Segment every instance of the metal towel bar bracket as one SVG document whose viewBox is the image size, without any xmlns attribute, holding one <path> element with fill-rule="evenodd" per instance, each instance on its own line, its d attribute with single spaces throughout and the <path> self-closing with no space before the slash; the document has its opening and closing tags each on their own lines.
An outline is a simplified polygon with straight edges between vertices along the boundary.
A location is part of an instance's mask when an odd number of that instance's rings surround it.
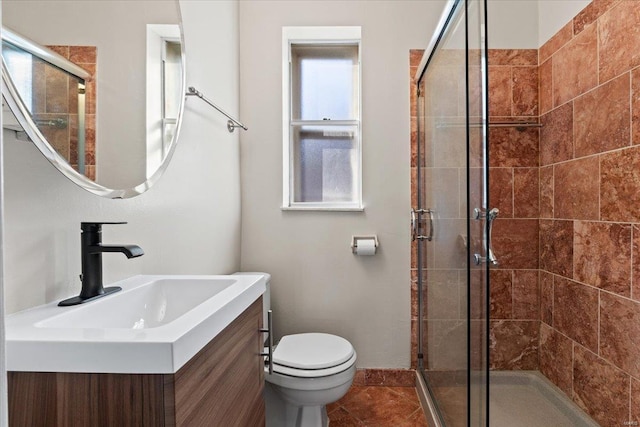
<svg viewBox="0 0 640 427">
<path fill-rule="evenodd" d="M 198 97 L 229 119 L 227 122 L 227 128 L 230 133 L 234 132 L 235 128 L 239 127 L 246 131 L 248 128 L 243 124 L 231 116 L 222 109 L 212 102 L 193 86 L 190 86 L 186 95 L 189 96 L 196 96 Z"/>
</svg>

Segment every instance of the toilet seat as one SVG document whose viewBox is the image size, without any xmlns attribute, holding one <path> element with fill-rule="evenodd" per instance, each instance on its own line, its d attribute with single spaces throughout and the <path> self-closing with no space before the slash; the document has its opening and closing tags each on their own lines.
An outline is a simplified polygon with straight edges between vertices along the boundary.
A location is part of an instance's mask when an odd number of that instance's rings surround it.
<svg viewBox="0 0 640 427">
<path fill-rule="evenodd" d="M 276 373 L 302 378 L 314 378 L 332 375 L 345 371 L 355 363 L 356 355 L 352 345 L 344 338 L 330 334 L 318 333 L 305 333 L 284 336 L 275 348 L 273 355 L 273 368 Z"/>
</svg>

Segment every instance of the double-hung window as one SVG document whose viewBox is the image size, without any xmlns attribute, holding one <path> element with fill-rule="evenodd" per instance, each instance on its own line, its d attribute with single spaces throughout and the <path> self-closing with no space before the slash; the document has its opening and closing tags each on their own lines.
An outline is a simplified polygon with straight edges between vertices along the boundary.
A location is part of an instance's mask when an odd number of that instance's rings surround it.
<svg viewBox="0 0 640 427">
<path fill-rule="evenodd" d="M 283 27 L 283 209 L 362 210 L 360 74 L 360 27 Z"/>
</svg>

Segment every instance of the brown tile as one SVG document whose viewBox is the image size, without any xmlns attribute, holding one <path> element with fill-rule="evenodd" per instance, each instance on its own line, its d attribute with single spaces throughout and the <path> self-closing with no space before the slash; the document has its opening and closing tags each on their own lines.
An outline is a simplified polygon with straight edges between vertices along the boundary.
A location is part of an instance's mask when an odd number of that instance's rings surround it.
<svg viewBox="0 0 640 427">
<path fill-rule="evenodd" d="M 46 88 L 47 82 L 45 73 L 47 68 L 43 62 L 33 62 L 32 71 L 33 76 L 32 81 L 32 101 L 31 110 L 32 114 L 42 114 L 46 113 Z"/>
<path fill-rule="evenodd" d="M 576 99 L 574 103 L 574 130 L 575 156 L 580 157 L 603 152 L 630 145 L 630 79 L 629 74 L 625 74 Z"/>
<path fill-rule="evenodd" d="M 636 302 L 603 292 L 600 297 L 600 356 L 610 361 L 626 372 L 636 377 L 640 377 L 640 303 Z"/>
<path fill-rule="evenodd" d="M 427 421 L 423 411 L 422 408 L 420 408 L 414 412 L 407 420 L 409 422 L 408 426 L 415 427 L 428 427 Z"/>
<path fill-rule="evenodd" d="M 581 282 L 625 296 L 630 298 L 631 286 L 631 225 L 626 225 L 609 223 L 574 221 L 574 279 Z"/>
<path fill-rule="evenodd" d="M 557 386 L 569 396 L 572 394 L 572 378 L 573 346 L 572 341 L 549 326 L 543 323 L 540 325 L 540 350 L 539 355 L 540 371 Z"/>
<path fill-rule="evenodd" d="M 632 92 L 631 96 L 632 102 L 632 143 L 636 145 L 640 145 L 640 67 L 632 71 Z"/>
<path fill-rule="evenodd" d="M 594 156 L 554 165 L 554 217 L 564 219 L 599 219 L 599 158 Z"/>
<path fill-rule="evenodd" d="M 632 256 L 634 261 L 632 264 L 632 299 L 640 301 L 640 234 L 640 225 L 633 225 L 632 230 L 632 234 L 633 238 L 632 243 Z"/>
<path fill-rule="evenodd" d="M 69 46 L 63 45 L 47 45 L 46 47 L 52 50 L 66 59 L 69 59 Z"/>
<path fill-rule="evenodd" d="M 511 319 L 513 314 L 512 277 L 512 270 L 499 270 L 491 269 L 490 272 L 490 319 Z"/>
<path fill-rule="evenodd" d="M 500 217 L 505 218 L 509 218 L 513 217 L 514 200 L 513 199 L 513 168 L 490 168 L 489 173 L 489 193 L 492 207 L 498 208 L 500 211 Z"/>
<path fill-rule="evenodd" d="M 597 71 L 597 45 L 596 28 L 593 26 L 586 29 L 580 34 L 574 38 L 556 53 L 553 57 L 553 78 L 554 106 L 559 106 L 595 87 L 598 82 Z"/>
<path fill-rule="evenodd" d="M 554 276 L 544 271 L 540 271 L 540 307 L 541 321 L 550 326 L 553 324 L 553 290 Z"/>
<path fill-rule="evenodd" d="M 525 321 L 499 320 L 490 322 L 490 369 L 495 370 L 531 370 L 538 369 L 538 353 L 539 321 Z"/>
<path fill-rule="evenodd" d="M 563 46 L 570 41 L 573 37 L 573 22 L 571 21 L 563 27 L 553 36 L 539 48 L 539 59 L 540 63 L 544 62 L 549 58 Z"/>
<path fill-rule="evenodd" d="M 419 404 L 416 399 L 415 401 L 410 400 L 405 397 L 394 392 L 386 387 L 366 387 L 353 393 L 349 392 L 340 402 L 342 407 L 348 411 L 353 417 L 363 422 L 368 426 L 373 425 L 381 425 L 381 423 L 400 418 L 405 420 L 419 408 Z"/>
<path fill-rule="evenodd" d="M 638 24 L 640 20 L 640 1 L 622 1 L 601 17 L 598 22 L 599 56 L 600 83 L 605 82 L 631 69 L 640 64 L 640 51 L 637 47 L 640 43 L 640 28 Z"/>
<path fill-rule="evenodd" d="M 631 378 L 631 416 L 629 421 L 637 423 L 636 425 L 640 425 L 640 380 L 634 379 L 636 378 Z"/>
<path fill-rule="evenodd" d="M 610 9 L 612 5 L 618 2 L 620 0 L 593 0 L 580 12 L 579 12 L 573 20 L 575 34 L 580 33 L 584 28 L 593 23 L 603 14 Z"/>
<path fill-rule="evenodd" d="M 554 177 L 553 166 L 540 167 L 540 194 L 539 198 L 540 208 L 540 218 L 553 218 L 554 214 L 554 192 L 553 188 L 554 184 Z"/>
<path fill-rule="evenodd" d="M 514 171 L 514 217 L 519 218 L 538 218 L 540 209 L 539 204 L 539 168 L 516 168 Z"/>
<path fill-rule="evenodd" d="M 517 130 L 516 128 L 492 128 L 489 130 L 490 164 L 491 167 L 537 167 L 539 151 L 538 148 L 538 141 L 539 133 L 538 129 L 530 128 L 524 131 Z"/>
<path fill-rule="evenodd" d="M 573 400 L 596 421 L 603 426 L 616 426 L 628 419 L 629 409 L 629 386 L 630 378 L 625 374 L 595 354 L 581 347 L 576 345 L 574 349 L 574 360 L 573 375 L 574 379 Z"/>
<path fill-rule="evenodd" d="M 411 369 L 373 369 L 369 368 L 365 370 L 365 385 L 370 386 L 408 387 L 415 386 L 415 371 Z"/>
<path fill-rule="evenodd" d="M 540 130 L 540 161 L 543 166 L 572 159 L 574 155 L 573 126 L 573 102 L 569 102 L 558 108 L 540 117 L 540 122 L 543 126 Z"/>
<path fill-rule="evenodd" d="M 513 318 L 520 320 L 538 320 L 540 317 L 540 290 L 539 285 L 538 270 L 514 270 L 513 277 Z"/>
<path fill-rule="evenodd" d="M 605 221 L 632 222 L 640 222 L 640 203 L 638 203 L 638 194 L 640 194 L 640 146 L 601 155 L 600 176 L 600 211 L 601 219 Z"/>
<path fill-rule="evenodd" d="M 410 55 L 409 59 L 410 67 L 418 67 L 422 59 L 422 57 L 424 53 L 424 49 L 410 49 Z"/>
<path fill-rule="evenodd" d="M 512 82 L 511 71 L 512 67 L 506 66 L 489 66 L 489 116 L 511 116 L 512 87 Z"/>
<path fill-rule="evenodd" d="M 492 246 L 501 268 L 510 269 L 538 269 L 538 264 L 538 233 L 539 229 L 538 224 L 538 220 L 530 219 L 504 219 L 498 218 L 494 224 Z"/>
<path fill-rule="evenodd" d="M 544 114 L 553 109 L 553 74 L 552 57 L 540 65 L 538 70 L 539 90 L 539 110 L 540 114 Z"/>
<path fill-rule="evenodd" d="M 91 64 L 95 64 L 97 61 L 97 50 L 95 46 L 69 46 L 69 57 L 70 61 L 78 64 L 82 63 Z"/>
<path fill-rule="evenodd" d="M 340 407 L 328 414 L 329 419 L 331 427 L 346 427 L 365 426 L 365 424 L 354 417 L 342 407 Z"/>
<path fill-rule="evenodd" d="M 538 62 L 538 53 L 536 49 L 488 49 L 488 65 L 499 65 L 522 66 L 537 66 Z"/>
<path fill-rule="evenodd" d="M 557 330 L 591 350 L 597 353 L 598 347 L 598 290 L 560 277 L 555 277 L 554 284 L 554 300 L 553 325 Z"/>
<path fill-rule="evenodd" d="M 516 116 L 529 117 L 538 115 L 538 69 L 535 65 L 528 67 L 513 67 L 512 72 L 512 115 Z"/>
<path fill-rule="evenodd" d="M 68 80 L 65 74 L 56 68 L 50 67 L 45 70 L 46 88 L 46 112 L 49 113 L 63 114 L 68 112 Z"/>
<path fill-rule="evenodd" d="M 365 386 L 365 369 L 357 369 L 353 382 L 353 386 Z"/>
</svg>

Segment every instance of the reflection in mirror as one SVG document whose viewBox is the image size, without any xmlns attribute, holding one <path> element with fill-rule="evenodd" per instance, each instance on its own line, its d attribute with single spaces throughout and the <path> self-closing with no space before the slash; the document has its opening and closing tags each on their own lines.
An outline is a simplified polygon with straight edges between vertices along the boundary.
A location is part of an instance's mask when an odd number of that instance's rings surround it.
<svg viewBox="0 0 640 427">
<path fill-rule="evenodd" d="M 178 1 L 149 2 L 144 0 L 116 1 L 92 1 L 23 0 L 2 3 L 3 23 L 32 44 L 32 48 L 25 47 L 3 32 L 3 66 L 5 70 L 3 96 L 26 134 L 52 163 L 75 183 L 94 193 L 110 198 L 131 197 L 145 191 L 162 173 L 171 157 L 180 124 L 184 99 L 184 59 Z M 12 122 L 3 108 L 6 123 Z M 78 11 L 82 11 L 82 19 L 78 19 Z"/>
</svg>

